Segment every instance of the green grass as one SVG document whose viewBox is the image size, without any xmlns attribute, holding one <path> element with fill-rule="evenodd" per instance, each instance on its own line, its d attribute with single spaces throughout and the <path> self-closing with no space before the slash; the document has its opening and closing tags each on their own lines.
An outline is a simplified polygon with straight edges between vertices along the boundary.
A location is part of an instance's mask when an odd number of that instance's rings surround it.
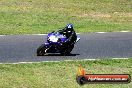
<svg viewBox="0 0 132 88">
<path fill-rule="evenodd" d="M 63 28 L 68 22 L 73 23 L 77 32 L 96 32 L 100 31 L 111 32 L 115 32 L 124 30 L 127 31 L 132 31 L 132 0 L 0 0 L 0 34 L 30 34 L 45 33 L 50 32 L 54 30 L 58 30 L 59 28 Z"/>
<path fill-rule="evenodd" d="M 70 61 L 52 62 L 46 62 L 27 64 L 0 64 L 0 88 L 81 88 L 79 87 L 84 88 L 130 88 L 132 87 L 132 83 L 126 84 L 89 84 L 82 86 L 81 86 L 78 84 L 77 84 L 75 79 L 77 74 L 77 70 L 80 64 L 81 65 L 85 68 L 85 69 L 88 74 L 130 74 L 132 77 L 132 57 L 131 59 L 117 60 L 113 60 L 107 59 L 92 61 Z"/>
</svg>

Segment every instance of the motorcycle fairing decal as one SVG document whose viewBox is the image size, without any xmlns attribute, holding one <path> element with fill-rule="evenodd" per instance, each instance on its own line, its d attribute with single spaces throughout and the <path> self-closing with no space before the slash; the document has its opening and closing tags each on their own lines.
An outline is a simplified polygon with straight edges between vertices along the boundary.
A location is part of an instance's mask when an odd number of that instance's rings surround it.
<svg viewBox="0 0 132 88">
<path fill-rule="evenodd" d="M 56 36 L 52 35 L 49 37 L 49 41 L 56 42 L 58 41 L 58 38 Z"/>
</svg>

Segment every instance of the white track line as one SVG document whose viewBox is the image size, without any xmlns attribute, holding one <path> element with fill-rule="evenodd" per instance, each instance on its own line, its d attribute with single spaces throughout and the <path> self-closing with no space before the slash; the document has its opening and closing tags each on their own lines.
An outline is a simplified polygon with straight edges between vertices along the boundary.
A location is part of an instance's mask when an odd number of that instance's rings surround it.
<svg viewBox="0 0 132 88">
<path fill-rule="evenodd" d="M 48 35 L 46 34 L 22 34 L 23 35 L 41 35 L 39 36 Z M 8 36 L 6 35 L 0 35 L 1 36 Z M 75 34 L 79 34 L 81 33 L 77 33 Z M 11 33 L 11 35 L 12 35 L 12 34 Z M 20 35 L 21 35 L 21 34 L 20 34 Z"/>
<path fill-rule="evenodd" d="M 131 32 L 129 31 L 119 31 L 122 32 Z"/>
<path fill-rule="evenodd" d="M 48 35 L 46 34 L 31 34 L 32 35 Z M 30 35 L 30 34 L 29 34 L 29 35 Z"/>
<path fill-rule="evenodd" d="M 27 34 L 30 35 L 48 35 L 46 34 Z M 81 33 L 77 33 L 75 34 L 79 34 Z"/>
<path fill-rule="evenodd" d="M 46 34 L 19 34 L 22 35 L 41 35 L 39 36 L 44 35 L 48 35 Z M 101 33 L 99 34 L 108 33 L 113 33 L 111 32 L 94 32 L 97 33 Z M 126 33 L 131 31 L 121 31 L 119 32 Z M 0 35 L 1 36 L 8 36 L 6 35 Z M 80 33 L 75 33 L 78 34 L 82 34 Z M 14 34 L 9 34 L 12 35 Z"/>
<path fill-rule="evenodd" d="M 59 62 L 68 61 L 66 62 L 75 61 L 93 61 L 97 60 L 95 61 L 100 60 L 107 60 L 105 59 L 84 59 L 78 60 L 80 59 L 76 59 L 74 60 L 67 60 L 55 61 L 46 61 L 34 62 L 22 62 L 10 63 L 0 63 L 1 64 L 29 64 L 36 63 L 49 62 L 47 63 L 54 62 Z M 113 59 L 117 59 L 115 60 L 120 59 L 118 60 L 129 59 L 127 58 L 110 58 Z M 110 60 L 109 58 L 108 60 Z"/>
<path fill-rule="evenodd" d="M 7 36 L 5 35 L 0 35 L 1 36 Z"/>
<path fill-rule="evenodd" d="M 111 58 L 114 59 L 129 59 L 127 58 Z"/>
<path fill-rule="evenodd" d="M 106 32 L 95 32 L 98 33 L 108 33 Z"/>
</svg>

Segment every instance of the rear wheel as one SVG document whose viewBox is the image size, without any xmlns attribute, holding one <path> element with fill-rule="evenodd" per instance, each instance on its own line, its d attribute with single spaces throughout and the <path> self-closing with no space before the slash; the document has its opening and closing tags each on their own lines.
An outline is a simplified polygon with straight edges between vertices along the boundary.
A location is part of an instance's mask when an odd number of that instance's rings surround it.
<svg viewBox="0 0 132 88">
<path fill-rule="evenodd" d="M 45 54 L 46 54 L 45 49 L 46 49 L 44 44 L 42 44 L 37 50 L 37 56 L 41 56 Z"/>
<path fill-rule="evenodd" d="M 65 55 L 63 56 L 69 55 L 74 47 L 74 44 L 70 45 L 67 46 L 67 47 L 62 50 L 61 55 Z"/>
</svg>

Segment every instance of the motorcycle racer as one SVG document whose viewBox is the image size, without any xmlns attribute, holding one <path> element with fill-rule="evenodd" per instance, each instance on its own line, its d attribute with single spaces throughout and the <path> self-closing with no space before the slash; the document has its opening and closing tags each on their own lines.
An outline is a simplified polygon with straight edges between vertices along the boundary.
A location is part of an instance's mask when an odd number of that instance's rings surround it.
<svg viewBox="0 0 132 88">
<path fill-rule="evenodd" d="M 61 30 L 57 31 L 60 33 L 66 36 L 67 37 L 67 41 L 66 39 L 65 44 L 72 44 L 73 42 L 73 45 L 76 41 L 77 37 L 75 30 L 74 32 L 73 24 L 69 23 L 70 24 L 67 24 L 65 28 Z"/>
<path fill-rule="evenodd" d="M 50 33 L 48 33 L 47 37 L 47 41 L 37 48 L 37 56 L 46 55 L 44 54 L 53 53 L 60 53 L 62 55 L 70 55 L 71 52 L 74 47 L 74 44 L 78 42 L 80 39 L 81 38 L 77 36 L 73 28 L 73 26 L 70 22 L 69 24 L 67 24 L 65 28 L 61 30 L 57 31 L 54 31 Z"/>
</svg>

